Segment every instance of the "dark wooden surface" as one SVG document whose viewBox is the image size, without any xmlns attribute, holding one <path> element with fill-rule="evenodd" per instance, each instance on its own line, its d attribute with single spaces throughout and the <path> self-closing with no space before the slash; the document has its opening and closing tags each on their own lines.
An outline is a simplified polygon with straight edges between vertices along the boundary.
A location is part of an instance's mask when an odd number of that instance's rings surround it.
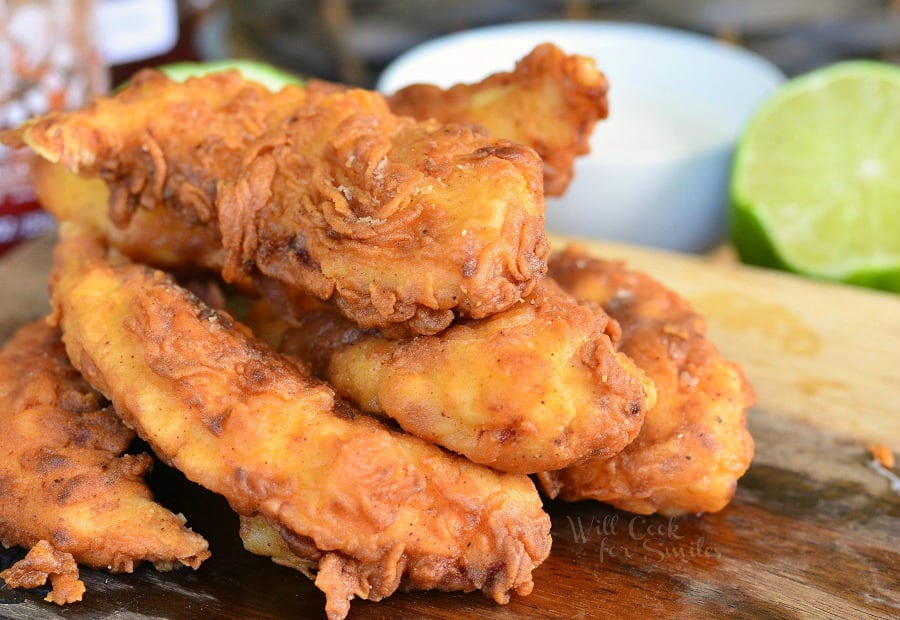
<svg viewBox="0 0 900 620">
<path fill-rule="evenodd" d="M 591 502 L 572 504 L 550 502 L 547 506 L 553 520 L 553 550 L 548 561 L 535 571 L 535 591 L 501 608 L 479 594 L 425 592 L 399 593 L 380 603 L 353 601 L 350 619 L 425 618 L 620 618 L 624 617 L 759 618 L 900 618 L 900 495 L 891 490 L 889 481 L 873 469 L 865 443 L 766 409 L 754 409 L 749 417 L 758 452 L 731 505 L 719 514 L 670 520 L 658 517 L 638 517 Z M 131 575 L 109 575 L 99 571 L 82 570 L 87 589 L 83 602 L 62 608 L 42 601 L 46 591 L 0 590 L 0 618 L 237 618 L 323 618 L 324 596 L 302 575 L 244 552 L 237 536 L 237 520 L 223 500 L 188 483 L 176 472 L 159 465 L 149 480 L 160 502 L 186 515 L 191 526 L 209 539 L 213 555 L 198 571 L 182 570 L 162 574 L 144 566 Z M 39 293 L 25 292 L 11 295 L 0 306 L 0 326 L 13 325 L 43 311 Z M 21 289 L 38 288 L 45 257 L 10 263 L 22 277 Z M 0 565 L 6 566 L 24 553 L 19 549 L 0 551 Z M 858 411 L 847 411 L 847 416 L 867 416 L 863 401 Z M 19 299 L 30 300 L 20 308 Z"/>
<path fill-rule="evenodd" d="M 672 519 L 633 516 L 592 502 L 547 504 L 553 519 L 554 546 L 550 559 L 535 572 L 535 591 L 501 608 L 478 594 L 399 593 L 381 603 L 353 602 L 350 619 L 425 618 L 618 618 L 622 617 L 859 618 L 895 618 L 900 616 L 900 496 L 891 491 L 887 480 L 868 467 L 870 456 L 862 446 L 760 411 L 751 413 L 751 426 L 759 444 L 758 457 L 741 483 L 735 501 L 720 514 Z M 101 618 L 323 618 L 324 597 L 300 574 L 244 552 L 237 537 L 237 520 L 223 500 L 190 484 L 172 470 L 159 465 L 150 480 L 159 500 L 188 516 L 190 524 L 209 539 L 214 555 L 199 569 L 160 573 L 144 566 L 131 575 L 111 575 L 91 570 L 81 571 L 88 589 L 83 602 L 62 609 L 41 600 L 47 591 L 0 590 L 0 616 L 12 618 Z M 3 566 L 23 555 L 19 550 L 2 551 Z"/>
</svg>

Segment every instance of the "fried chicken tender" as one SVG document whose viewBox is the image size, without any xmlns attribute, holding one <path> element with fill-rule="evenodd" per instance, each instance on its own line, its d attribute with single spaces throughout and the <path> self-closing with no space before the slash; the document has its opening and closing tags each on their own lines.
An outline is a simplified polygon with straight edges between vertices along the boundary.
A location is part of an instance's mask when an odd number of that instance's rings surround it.
<svg viewBox="0 0 900 620">
<path fill-rule="evenodd" d="M 281 534 L 294 553 L 315 563 L 316 585 L 326 593 L 329 618 L 344 618 L 354 595 L 376 601 L 402 587 L 415 589 L 482 590 L 501 604 L 513 593 L 526 594 L 532 589 L 531 571 L 549 555 L 551 524 L 532 481 L 525 475 L 502 474 L 454 456 L 416 438 L 393 431 L 336 399 L 332 389 L 252 336 L 246 328 L 224 313 L 211 310 L 160 271 L 107 258 L 98 242 L 69 225 L 63 225 L 52 277 L 53 300 L 69 355 L 88 380 L 111 399 L 120 415 L 149 443 L 160 458 L 181 470 L 189 479 L 225 496 L 234 510 L 244 517 L 261 517 Z"/>
<path fill-rule="evenodd" d="M 611 339 L 618 338 L 618 325 L 600 310 L 580 305 L 548 278 L 543 278 L 525 301 L 486 319 L 459 322 L 437 335 L 393 340 L 360 329 L 325 305 L 304 314 L 297 325 L 282 334 L 276 330 L 281 352 L 312 364 L 315 372 L 330 382 L 339 394 L 366 411 L 394 418 L 405 431 L 499 470 L 525 474 L 561 468 L 594 456 L 609 458 L 622 450 L 639 433 L 645 410 L 652 405 L 654 387 L 628 357 L 615 353 Z M 250 321 L 255 330 L 268 331 L 263 319 L 261 327 Z"/>
<path fill-rule="evenodd" d="M 598 459 L 559 471 L 538 475 L 547 494 L 567 500 L 595 499 L 630 512 L 671 516 L 689 513 L 714 512 L 726 506 L 735 492 L 737 480 L 747 470 L 753 455 L 753 440 L 746 428 L 746 409 L 755 402 L 752 390 L 738 365 L 722 359 L 706 336 L 704 320 L 681 297 L 646 275 L 629 269 L 620 262 L 593 259 L 581 249 L 571 248 L 551 259 L 550 273 L 575 298 L 599 302 L 622 327 L 621 350 L 645 370 L 657 387 L 657 404 L 647 412 L 643 427 L 634 442 L 612 459 Z"/>
<path fill-rule="evenodd" d="M 115 225 L 111 219 L 108 206 L 110 193 L 106 183 L 101 178 L 82 178 L 62 166 L 37 158 L 32 167 L 32 184 L 40 204 L 60 221 L 74 221 L 88 228 L 104 238 L 110 246 L 114 247 L 135 261 L 163 268 L 195 271 L 218 272 L 224 262 L 224 251 L 221 246 L 221 237 L 217 228 L 190 217 L 184 217 L 162 204 L 135 210 L 121 226 Z"/>
<path fill-rule="evenodd" d="M 608 81 L 591 58 L 566 54 L 553 44 L 544 43 L 517 62 L 513 71 L 494 74 L 475 84 L 458 84 L 444 91 L 435 85 L 419 84 L 403 88 L 388 98 L 392 112 L 421 119 L 434 118 L 443 122 L 479 124 L 496 136 L 532 147 L 538 152 L 544 164 L 544 191 L 547 196 L 563 195 L 572 177 L 575 157 L 589 152 L 589 140 L 597 121 L 606 118 L 608 113 Z"/>
<path fill-rule="evenodd" d="M 164 569 L 183 564 L 195 568 L 209 556 L 207 541 L 184 526 L 183 518 L 155 503 L 142 477 L 152 464 L 149 454 L 122 455 L 134 436 L 108 407 L 101 407 L 98 396 L 69 363 L 58 331 L 42 320 L 21 327 L 0 352 L 0 417 L 4 431 L 0 436 L 0 488 L 4 501 L 0 503 L 0 543 L 32 548 L 43 539 L 58 552 L 70 554 L 80 563 L 117 572 L 131 572 L 136 562 L 149 561 Z"/>
<path fill-rule="evenodd" d="M 31 589 L 45 585 L 49 578 L 52 588 L 45 598 L 46 602 L 53 602 L 59 605 L 81 601 L 86 589 L 84 583 L 80 580 L 78 566 L 72 554 L 58 551 L 47 540 L 39 540 L 29 551 L 26 556 L 1 572 L 0 576 L 10 588 L 20 588 Z"/>
<path fill-rule="evenodd" d="M 46 160 L 59 163 L 81 176 L 101 176 L 110 188 L 112 222 L 123 227 L 136 208 L 170 209 L 173 228 L 195 221 L 214 229 L 205 238 L 218 236 L 220 243 L 200 246 L 202 264 L 221 262 L 222 277 L 234 282 L 255 270 L 289 287 L 334 300 L 343 313 L 361 325 L 406 333 L 435 333 L 449 324 L 455 313 L 479 318 L 514 305 L 544 272 L 550 248 L 543 229 L 544 207 L 540 159 L 532 149 L 494 137 L 471 126 L 423 122 L 392 114 L 380 94 L 356 89 L 310 95 L 302 88 L 289 86 L 274 94 L 230 71 L 178 83 L 147 69 L 115 96 L 99 99 L 82 111 L 50 113 L 3 135 L 8 144 L 25 143 Z M 178 248 L 169 253 L 190 255 Z"/>
</svg>

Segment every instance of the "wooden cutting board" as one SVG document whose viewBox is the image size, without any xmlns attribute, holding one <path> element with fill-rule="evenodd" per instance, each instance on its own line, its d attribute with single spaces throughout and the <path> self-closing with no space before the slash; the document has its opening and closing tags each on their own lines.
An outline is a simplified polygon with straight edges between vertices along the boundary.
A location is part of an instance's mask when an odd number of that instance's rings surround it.
<svg viewBox="0 0 900 620">
<path fill-rule="evenodd" d="M 789 275 L 750 268 L 719 258 L 685 256 L 620 245 L 589 243 L 589 250 L 605 257 L 619 257 L 677 289 L 707 316 L 711 336 L 726 356 L 743 364 L 760 400 L 748 419 L 758 449 L 731 505 L 719 514 L 673 519 L 634 516 L 591 502 L 549 503 L 554 541 L 552 556 L 535 572 L 535 592 L 501 608 L 478 594 L 400 593 L 380 603 L 354 601 L 349 618 L 620 618 L 625 617 L 900 618 L 900 490 L 891 490 L 889 477 L 873 468 L 867 445 L 879 442 L 900 453 L 900 296 L 808 281 Z M 301 575 L 244 552 L 237 537 L 237 520 L 221 499 L 191 485 L 175 471 L 159 465 L 149 480 L 161 502 L 187 516 L 191 525 L 209 539 L 214 556 L 197 571 L 158 572 L 144 567 L 129 576 L 82 570 L 88 590 L 84 601 L 62 610 L 41 600 L 46 591 L 0 591 L 0 618 L 321 618 L 325 598 Z M 47 312 L 45 283 L 52 239 L 32 242 L 0 261 L 0 338 L 5 338 L 18 324 Z M 22 556 L 20 549 L 0 552 L 0 568 Z"/>
</svg>

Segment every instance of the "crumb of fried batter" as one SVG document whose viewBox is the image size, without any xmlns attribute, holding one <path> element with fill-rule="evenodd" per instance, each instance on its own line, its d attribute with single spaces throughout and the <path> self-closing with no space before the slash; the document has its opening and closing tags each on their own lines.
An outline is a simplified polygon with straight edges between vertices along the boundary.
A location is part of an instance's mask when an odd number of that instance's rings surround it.
<svg viewBox="0 0 900 620">
<path fill-rule="evenodd" d="M 52 588 L 44 600 L 61 605 L 81 601 L 85 590 L 85 585 L 79 578 L 79 569 L 71 553 L 58 551 L 47 540 L 39 540 L 23 558 L 4 571 L 0 572 L 0 576 L 10 588 L 23 588 L 30 589 L 43 586 L 49 578 Z"/>
<path fill-rule="evenodd" d="M 878 461 L 883 466 L 890 469 L 894 468 L 896 464 L 896 460 L 894 454 L 887 446 L 879 444 L 870 444 L 868 448 L 874 459 Z"/>
</svg>

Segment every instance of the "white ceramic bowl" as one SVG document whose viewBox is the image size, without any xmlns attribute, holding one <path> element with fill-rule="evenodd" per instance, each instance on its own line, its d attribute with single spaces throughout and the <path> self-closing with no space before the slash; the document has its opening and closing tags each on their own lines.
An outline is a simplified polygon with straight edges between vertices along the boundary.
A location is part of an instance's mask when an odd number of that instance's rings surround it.
<svg viewBox="0 0 900 620">
<path fill-rule="evenodd" d="M 547 220 L 550 231 L 650 245 L 678 251 L 695 252 L 707 250 L 723 238 L 730 160 L 737 139 L 756 106 L 785 79 L 773 64 L 750 52 L 700 35 L 661 27 L 628 23 L 559 21 L 523 23 L 482 28 L 438 38 L 410 50 L 391 63 L 379 79 L 377 88 L 387 94 L 411 83 L 426 82 L 446 87 L 458 82 L 475 82 L 490 73 L 509 69 L 540 42 L 551 41 L 566 51 L 593 57 L 610 82 L 610 117 L 597 125 L 591 143 L 591 153 L 578 159 L 574 178 L 564 197 L 547 199 Z"/>
</svg>

